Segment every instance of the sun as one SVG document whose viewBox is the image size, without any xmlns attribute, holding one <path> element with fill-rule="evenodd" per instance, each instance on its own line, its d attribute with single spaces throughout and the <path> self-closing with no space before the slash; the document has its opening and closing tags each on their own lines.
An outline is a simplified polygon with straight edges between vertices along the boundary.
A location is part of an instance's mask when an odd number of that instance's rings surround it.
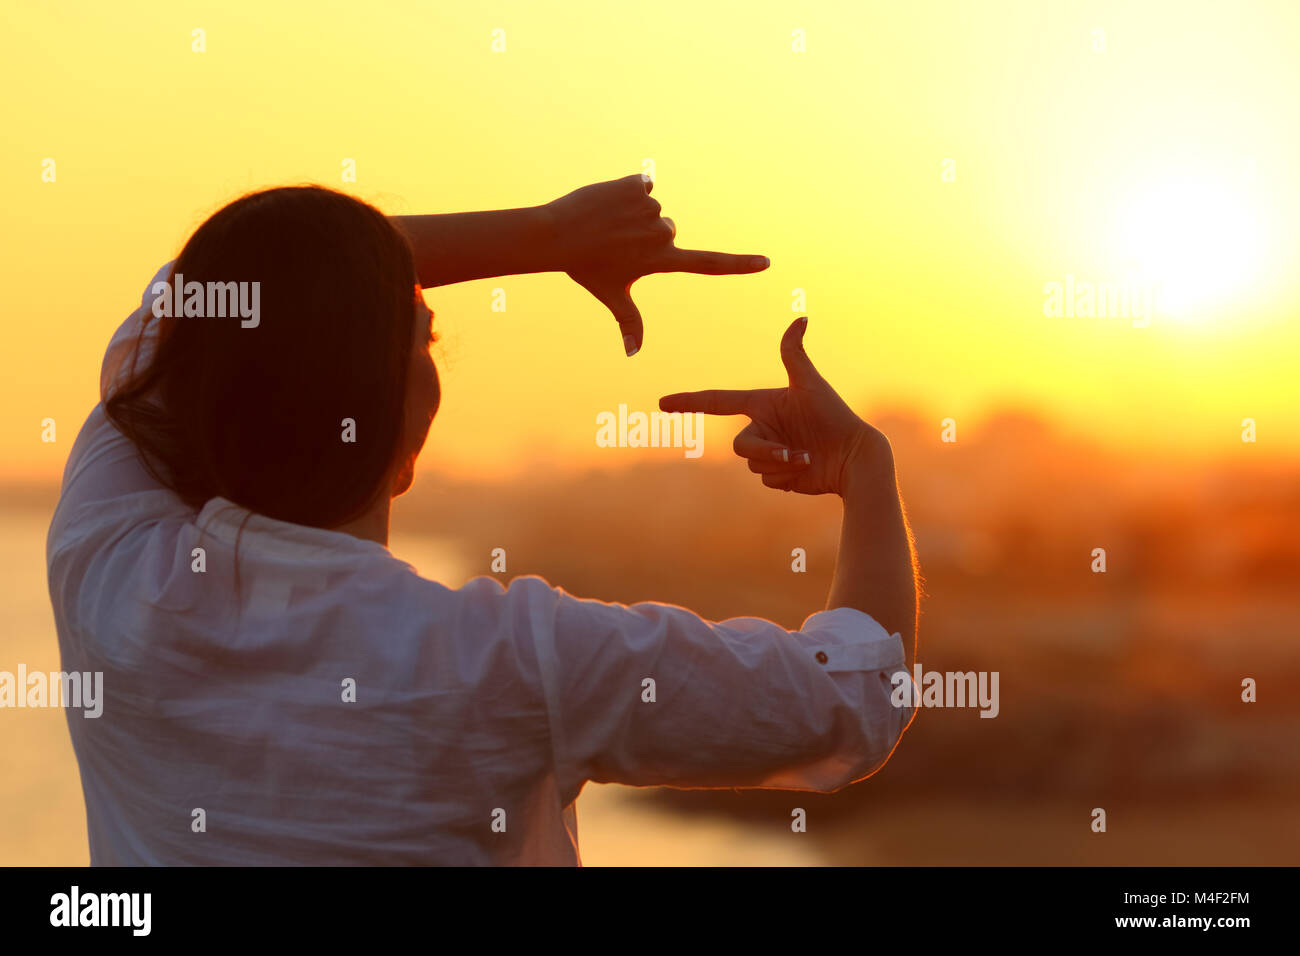
<svg viewBox="0 0 1300 956">
<path fill-rule="evenodd" d="M 1259 219 L 1250 207 L 1243 192 L 1228 182 L 1184 178 L 1164 182 L 1136 194 L 1120 216 L 1119 250 L 1133 279 L 1153 289 L 1156 316 L 1185 321 L 1208 317 L 1249 288 L 1258 273 L 1260 246 Z"/>
</svg>

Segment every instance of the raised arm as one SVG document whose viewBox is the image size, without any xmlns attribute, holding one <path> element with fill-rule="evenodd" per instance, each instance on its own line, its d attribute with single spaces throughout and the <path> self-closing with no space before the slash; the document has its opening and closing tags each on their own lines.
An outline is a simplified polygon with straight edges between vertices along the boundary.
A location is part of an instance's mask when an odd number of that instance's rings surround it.
<svg viewBox="0 0 1300 956">
<path fill-rule="evenodd" d="M 418 279 L 425 288 L 499 276 L 557 271 L 560 264 L 558 244 L 553 222 L 544 205 L 514 209 L 440 214 L 393 216 L 389 218 L 409 239 L 414 250 Z"/>
<path fill-rule="evenodd" d="M 909 670 L 916 643 L 918 589 L 913 545 L 897 486 L 892 451 L 885 436 L 858 417 L 818 373 L 801 344 L 808 320 L 802 317 L 791 324 L 781 341 L 781 355 L 789 376 L 789 387 L 738 391 L 713 390 L 664 396 L 659 403 L 663 411 L 748 415 L 752 422 L 735 438 L 734 449 L 767 486 L 807 494 L 837 493 L 843 499 L 844 509 L 840 547 L 826 608 L 849 607 L 867 613 L 887 629 L 902 636 Z"/>
<path fill-rule="evenodd" d="M 389 217 L 413 244 L 419 281 L 428 287 L 499 276 L 557 271 L 566 273 L 609 309 L 619 324 L 620 341 L 629 357 L 639 350 L 643 341 L 643 320 L 630 295 L 630 286 L 639 278 L 657 272 L 686 272 L 717 275 L 751 273 L 768 268 L 766 257 L 679 249 L 673 243 L 677 228 L 671 219 L 660 215 L 661 205 L 649 195 L 654 185 L 647 177 L 637 174 L 620 179 L 586 186 L 541 206 L 492 211 Z"/>
<path fill-rule="evenodd" d="M 897 486 L 892 450 L 882 434 L 873 429 L 864 440 L 860 453 L 847 467 L 841 495 L 844 507 L 839 552 L 826 608 L 853 607 L 873 615 L 886 629 L 903 637 L 906 670 L 911 671 L 916 648 L 919 595 L 917 563 L 911 534 Z"/>
</svg>

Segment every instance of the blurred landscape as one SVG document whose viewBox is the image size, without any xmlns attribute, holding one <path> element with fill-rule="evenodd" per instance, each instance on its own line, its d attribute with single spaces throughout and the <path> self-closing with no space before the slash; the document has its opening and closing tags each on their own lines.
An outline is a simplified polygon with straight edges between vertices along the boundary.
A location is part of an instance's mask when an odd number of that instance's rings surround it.
<svg viewBox="0 0 1300 956">
<path fill-rule="evenodd" d="M 1220 460 L 1136 460 L 1082 443 L 1024 412 L 1006 412 L 944 445 L 937 425 L 900 413 L 872 418 L 891 438 L 925 581 L 918 660 L 927 670 L 1000 672 L 1000 715 L 982 720 L 975 709 L 922 709 L 888 766 L 871 779 L 833 795 L 768 791 L 680 791 L 588 785 L 578 803 L 585 864 L 1300 864 L 1300 700 L 1300 652 L 1300 462 L 1264 460 L 1255 445 L 1226 442 Z M 838 536 L 838 502 L 771 492 L 738 461 L 685 460 L 678 450 L 611 450 L 611 468 L 566 473 L 543 465 L 525 480 L 473 483 L 444 480 L 426 470 L 395 509 L 392 551 L 451 586 L 488 571 L 492 548 L 506 548 L 509 577 L 535 573 L 579 596 L 624 602 L 655 600 L 687 606 L 710 618 L 761 615 L 793 628 L 825 602 Z M 0 863 L 85 863 L 85 821 L 74 761 L 61 712 L 15 710 L 0 725 L 0 811 L 10 823 L 0 834 Z M 44 532 L 58 491 L 52 486 L 8 486 L 0 510 L 6 637 L 1 667 L 58 665 L 44 575 Z M 808 833 L 790 833 L 794 807 L 808 810 Z M 807 549 L 808 573 L 791 572 L 791 550 Z M 1258 703 L 1240 701 L 1245 677 L 1258 683 Z M 1092 573 L 1092 550 L 1106 548 L 1107 573 Z M 1096 806 L 1107 811 L 1107 833 L 1089 830 Z"/>
<path fill-rule="evenodd" d="M 659 2 L 653 8 L 595 0 L 494 4 L 143 3 L 7 4 L 0 33 L 0 75 L 9 77 L 0 153 L 5 193 L 0 289 L 0 668 L 59 669 L 43 552 L 63 460 L 97 393 L 103 349 L 154 273 L 214 211 L 254 189 L 307 182 L 334 187 L 395 216 L 536 207 L 585 185 L 643 172 L 680 247 L 769 257 L 771 267 L 750 275 L 649 274 L 631 286 L 647 338 L 629 362 L 608 308 L 561 272 L 490 276 L 518 259 L 505 231 L 480 279 L 428 287 L 444 399 L 412 490 L 395 505 L 391 551 L 451 587 L 490 571 L 491 550 L 505 548 L 509 577 L 535 573 L 583 598 L 676 602 L 713 618 L 760 614 L 793 628 L 825 602 L 838 538 L 839 502 L 766 490 L 729 451 L 739 420 L 709 420 L 704 454 L 594 446 L 592 416 L 621 405 L 650 409 L 667 390 L 779 384 L 778 337 L 795 314 L 810 315 L 810 352 L 820 371 L 892 438 L 925 582 L 918 662 L 930 672 L 998 671 L 1000 715 L 982 720 L 976 709 L 923 709 L 884 770 L 839 794 L 659 790 L 589 785 L 577 802 L 582 857 L 587 864 L 1300 864 L 1300 401 L 1300 179 L 1297 175 L 1300 2 L 1276 0 L 1243 4 L 958 2 L 782 4 Z M 24 708 L 0 713 L 0 865 L 87 863 L 85 807 L 63 712 Z M 549 267 L 584 246 L 585 226 L 521 230 Z M 140 105 L 179 124 L 185 135 L 153 136 Z M 940 442 L 940 416 L 958 417 L 958 442 Z M 1239 441 L 1243 417 L 1259 423 L 1259 443 Z M 646 64 L 669 58 L 648 96 Z M 807 810 L 807 833 L 790 832 L 793 808 Z M 807 550 L 807 573 L 791 572 L 792 549 Z M 1241 701 L 1243 678 L 1258 681 L 1258 702 Z M 1107 833 L 1091 832 L 1093 808 L 1107 810 Z M 1105 548 L 1107 572 L 1092 573 L 1095 548 Z"/>
</svg>

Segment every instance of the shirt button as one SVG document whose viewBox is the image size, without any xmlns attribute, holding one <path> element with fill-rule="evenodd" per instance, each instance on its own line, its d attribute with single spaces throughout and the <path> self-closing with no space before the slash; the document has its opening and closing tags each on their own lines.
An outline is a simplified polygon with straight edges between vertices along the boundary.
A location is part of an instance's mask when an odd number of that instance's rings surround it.
<svg viewBox="0 0 1300 956">
<path fill-rule="evenodd" d="M 828 663 L 828 655 L 823 651 L 818 651 L 815 656 L 817 661 L 822 664 Z"/>
</svg>

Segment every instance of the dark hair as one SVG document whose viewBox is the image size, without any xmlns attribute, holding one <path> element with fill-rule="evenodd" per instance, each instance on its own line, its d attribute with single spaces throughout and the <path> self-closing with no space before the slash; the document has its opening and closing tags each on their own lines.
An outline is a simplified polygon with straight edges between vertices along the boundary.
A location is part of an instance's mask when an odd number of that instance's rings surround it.
<svg viewBox="0 0 1300 956">
<path fill-rule="evenodd" d="M 410 243 L 377 209 L 352 197 L 315 185 L 271 189 L 246 195 L 213 214 L 190 238 L 172 268 L 188 283 L 260 282 L 260 324 L 244 328 L 239 316 L 225 317 L 146 316 L 146 322 L 160 322 L 153 360 L 104 401 L 106 414 L 136 446 L 150 472 L 195 509 L 216 495 L 275 519 L 330 529 L 357 518 L 381 493 L 402 441 L 407 370 L 412 346 L 416 275 Z M 355 441 L 344 441 L 344 418 L 355 421 Z"/>
</svg>

